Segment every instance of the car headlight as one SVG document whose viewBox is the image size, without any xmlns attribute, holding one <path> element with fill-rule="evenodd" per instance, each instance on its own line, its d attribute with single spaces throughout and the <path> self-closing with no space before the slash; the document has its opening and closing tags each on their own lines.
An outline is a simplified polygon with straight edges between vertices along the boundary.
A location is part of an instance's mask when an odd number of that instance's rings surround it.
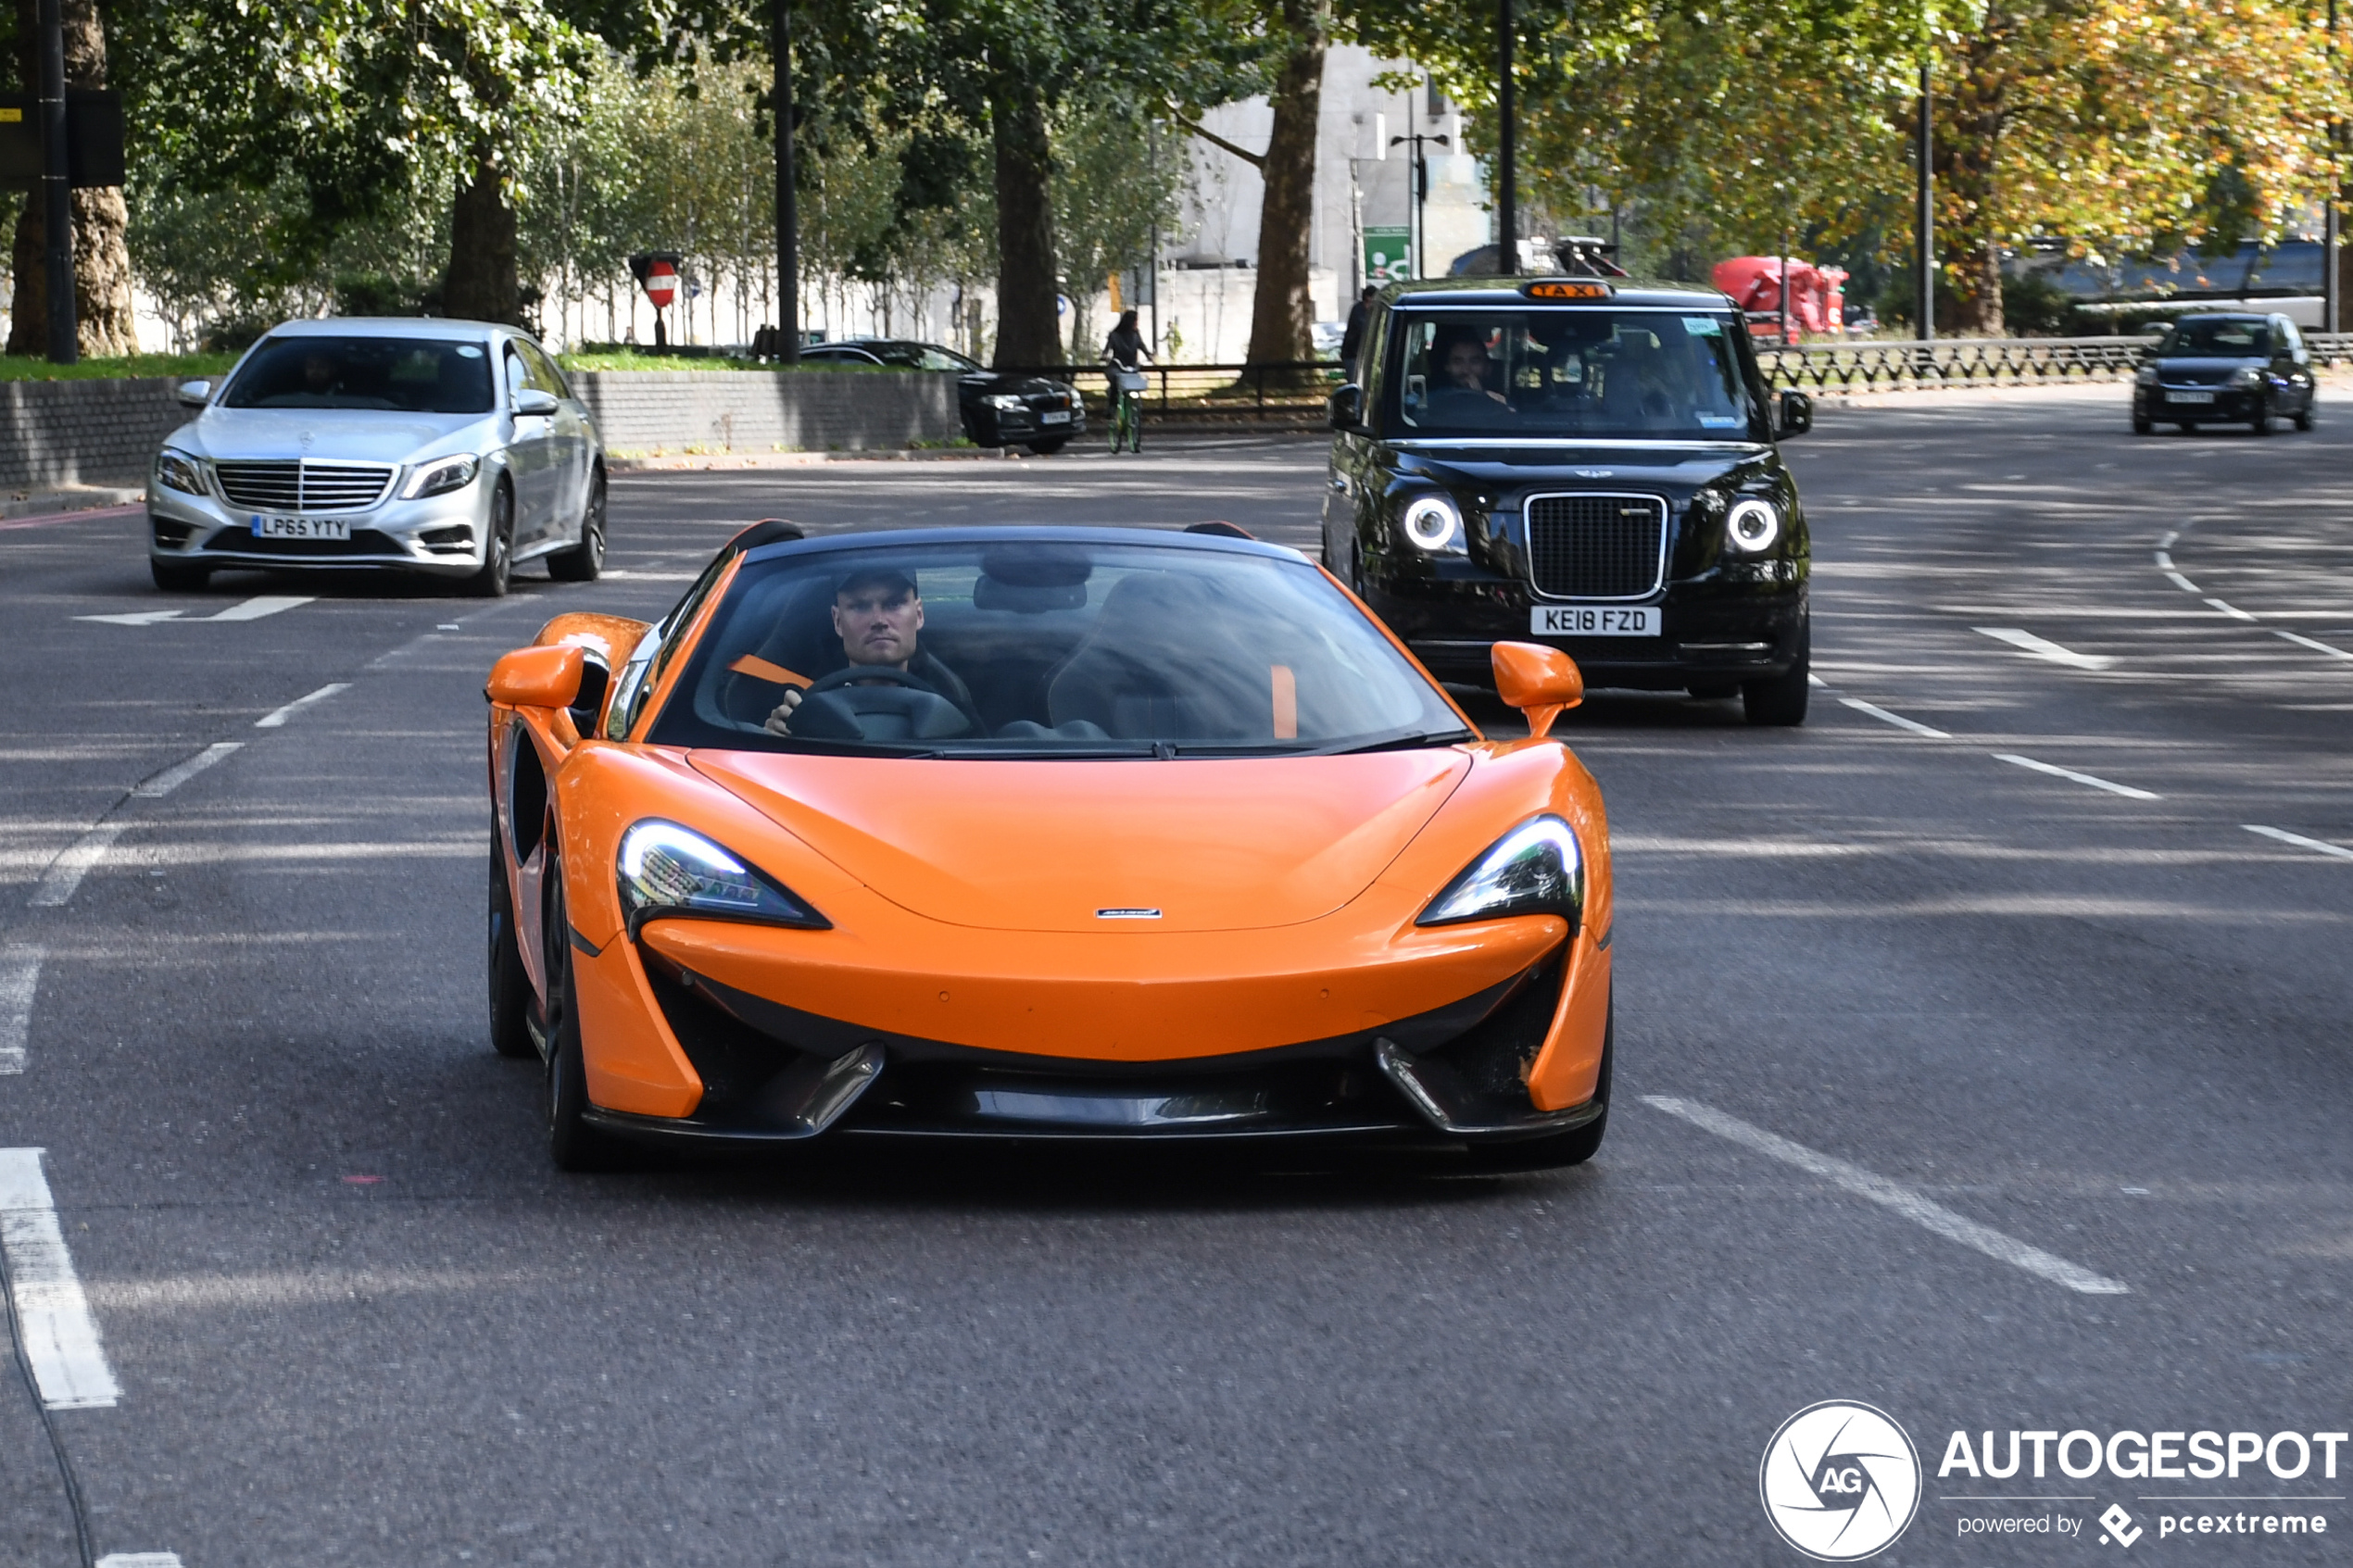
<svg viewBox="0 0 2353 1568">
<path fill-rule="evenodd" d="M 1452 498 L 1442 494 L 1426 494 L 1415 497 L 1406 504 L 1401 515 L 1401 525 L 1407 537 L 1416 546 L 1426 552 L 1437 552 L 1455 542 L 1461 532 L 1461 513 Z"/>
<path fill-rule="evenodd" d="M 402 498 L 414 499 L 441 495 L 461 489 L 472 483 L 479 471 L 479 458 L 472 454 L 426 462 L 418 466 L 401 491 Z"/>
<path fill-rule="evenodd" d="M 210 488 L 205 460 L 167 446 L 159 452 L 154 471 L 157 482 L 166 487 L 190 495 L 202 495 L 209 494 Z"/>
<path fill-rule="evenodd" d="M 1005 395 L 994 395 L 984 397 L 982 401 L 989 407 L 1001 411 L 1016 411 L 1025 408 L 1025 402 L 1020 396 Z"/>
<path fill-rule="evenodd" d="M 2144 366 L 2134 372 L 2134 384 L 2143 387 L 2153 387 L 2158 384 L 2159 375 L 2156 366 Z"/>
<path fill-rule="evenodd" d="M 1580 846 L 1572 828 L 1561 818 L 1548 814 L 1532 819 L 1506 834 L 1453 879 L 1418 915 L 1416 925 L 1428 926 L 1538 914 L 1555 914 L 1567 919 L 1574 935 L 1581 921 L 1585 882 Z"/>
<path fill-rule="evenodd" d="M 673 822 L 651 819 L 635 824 L 623 834 L 617 859 L 618 894 L 632 937 L 646 920 L 665 916 L 697 916 L 812 929 L 830 929 L 832 923 L 803 900 L 705 837 Z"/>
<path fill-rule="evenodd" d="M 2260 386 L 2264 381 L 2264 373 L 2259 367 L 2244 366 L 2233 372 L 2227 384 L 2237 389 L 2250 389 Z"/>
<path fill-rule="evenodd" d="M 1778 508 L 1770 501 L 1754 498 L 1737 501 L 1730 509 L 1726 524 L 1728 541 L 1736 550 L 1750 554 L 1761 553 L 1770 547 L 1780 536 L 1781 521 Z"/>
</svg>

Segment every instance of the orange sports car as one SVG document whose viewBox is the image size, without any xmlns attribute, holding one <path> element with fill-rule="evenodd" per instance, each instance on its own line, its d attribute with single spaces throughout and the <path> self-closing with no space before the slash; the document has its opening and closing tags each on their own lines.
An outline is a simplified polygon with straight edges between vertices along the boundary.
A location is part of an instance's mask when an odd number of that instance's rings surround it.
<svg viewBox="0 0 2353 1568">
<path fill-rule="evenodd" d="M 1476 1169 L 1524 1169 L 1585 1160 L 1603 1139 L 1611 1082 L 1611 889 L 1604 809 L 1592 777 L 1547 729 L 1583 687 L 1560 651 L 1505 643 L 1493 651 L 1499 694 L 1529 716 L 1531 738 L 1487 739 L 1382 624 L 1319 566 L 1219 523 L 1180 532 L 1061 528 L 920 530 L 810 539 L 771 521 L 736 537 L 659 624 L 568 613 L 490 672 L 489 1014 L 497 1050 L 544 1060 L 551 1155 L 565 1169 L 606 1163 L 629 1141 L 766 1142 L 883 1136 L 1162 1140 L 1317 1139 L 1446 1150 Z"/>
</svg>

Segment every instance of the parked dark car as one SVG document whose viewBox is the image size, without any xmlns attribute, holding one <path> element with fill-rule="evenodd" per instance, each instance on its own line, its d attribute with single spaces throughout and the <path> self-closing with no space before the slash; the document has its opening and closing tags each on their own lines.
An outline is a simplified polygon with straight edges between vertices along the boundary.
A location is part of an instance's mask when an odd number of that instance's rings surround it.
<svg viewBox="0 0 2353 1568">
<path fill-rule="evenodd" d="M 903 340 L 855 338 L 809 345 L 800 351 L 803 362 L 862 364 L 908 370 L 959 372 L 960 411 L 965 435 L 979 446 L 1024 445 L 1040 455 L 1054 453 L 1086 430 L 1084 399 L 1071 384 L 1038 376 L 989 370 L 945 346 Z"/>
<path fill-rule="evenodd" d="M 2298 431 L 2311 430 L 2317 392 L 2309 354 L 2295 324 L 2285 315 L 2240 313 L 2183 315 L 2171 324 L 2150 362 L 2136 372 L 2133 396 L 2133 428 L 2136 433 L 2149 434 L 2158 423 L 2173 423 L 2185 433 L 2202 422 L 2246 423 L 2257 434 L 2270 433 L 2275 418 L 2290 418 Z"/>
<path fill-rule="evenodd" d="M 1441 679 L 1487 684 L 1496 641 L 1534 641 L 1567 650 L 1590 684 L 1742 697 L 1751 723 L 1802 724 L 1807 709 L 1809 541 L 1796 488 L 1775 443 L 1811 428 L 1811 401 L 1794 390 L 1769 397 L 1738 309 L 1715 290 L 1547 277 L 1523 282 L 1474 278 L 1398 285 L 1378 303 L 1365 334 L 1362 382 L 1332 395 L 1333 440 L 1323 521 L 1324 558 Z"/>
</svg>

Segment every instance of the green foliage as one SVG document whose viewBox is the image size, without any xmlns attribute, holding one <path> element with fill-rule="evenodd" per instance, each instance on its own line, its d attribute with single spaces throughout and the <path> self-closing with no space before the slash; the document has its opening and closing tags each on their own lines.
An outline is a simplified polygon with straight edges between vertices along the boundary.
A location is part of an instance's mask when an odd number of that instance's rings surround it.
<svg viewBox="0 0 2353 1568">
<path fill-rule="evenodd" d="M 1073 363 L 1093 363 L 1101 350 L 1102 333 L 1090 319 L 1089 303 L 1108 276 L 1148 263 L 1152 230 L 1174 228 L 1186 157 L 1164 127 L 1150 126 L 1139 116 L 1107 103 L 1081 103 L 1065 111 L 1053 124 L 1054 165 L 1052 182 L 1054 217 L 1064 292 L 1072 301 L 1069 353 Z"/>
<path fill-rule="evenodd" d="M 125 357 L 83 358 L 72 366 L 60 366 L 42 358 L 0 356 L 0 382 L 84 380 L 137 377 L 158 377 L 178 380 L 221 375 L 234 365 L 235 353 L 203 353 L 185 355 L 144 354 Z"/>
</svg>

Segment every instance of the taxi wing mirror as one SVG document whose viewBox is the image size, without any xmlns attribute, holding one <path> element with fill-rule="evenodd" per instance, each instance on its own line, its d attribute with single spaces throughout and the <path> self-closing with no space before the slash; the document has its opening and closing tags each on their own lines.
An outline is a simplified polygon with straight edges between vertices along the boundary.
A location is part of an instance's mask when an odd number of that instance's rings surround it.
<svg viewBox="0 0 2353 1568">
<path fill-rule="evenodd" d="M 1778 436 L 1787 438 L 1805 434 L 1812 429 L 1814 413 L 1812 400 L 1808 395 L 1796 389 L 1783 389 L 1779 395 L 1777 414 Z"/>
<path fill-rule="evenodd" d="M 1352 431 L 1360 425 L 1362 415 L 1362 388 L 1351 383 L 1336 389 L 1328 397 L 1328 423 L 1333 430 Z"/>
<path fill-rule="evenodd" d="M 485 687 L 485 696 L 493 703 L 522 709 L 560 709 L 571 708 L 578 700 L 585 668 L 585 652 L 580 646 L 535 646 L 509 652 L 494 664 Z"/>
<path fill-rule="evenodd" d="M 1491 666 L 1498 696 L 1504 704 L 1524 713 L 1532 737 L 1543 738 L 1560 713 L 1581 703 L 1584 693 L 1581 673 L 1569 655 L 1556 648 L 1533 644 L 1499 642 L 1491 649 Z"/>
<path fill-rule="evenodd" d="M 182 405 L 201 409 L 208 403 L 212 389 L 212 383 L 205 378 L 180 383 L 175 390 L 175 396 Z"/>
</svg>

